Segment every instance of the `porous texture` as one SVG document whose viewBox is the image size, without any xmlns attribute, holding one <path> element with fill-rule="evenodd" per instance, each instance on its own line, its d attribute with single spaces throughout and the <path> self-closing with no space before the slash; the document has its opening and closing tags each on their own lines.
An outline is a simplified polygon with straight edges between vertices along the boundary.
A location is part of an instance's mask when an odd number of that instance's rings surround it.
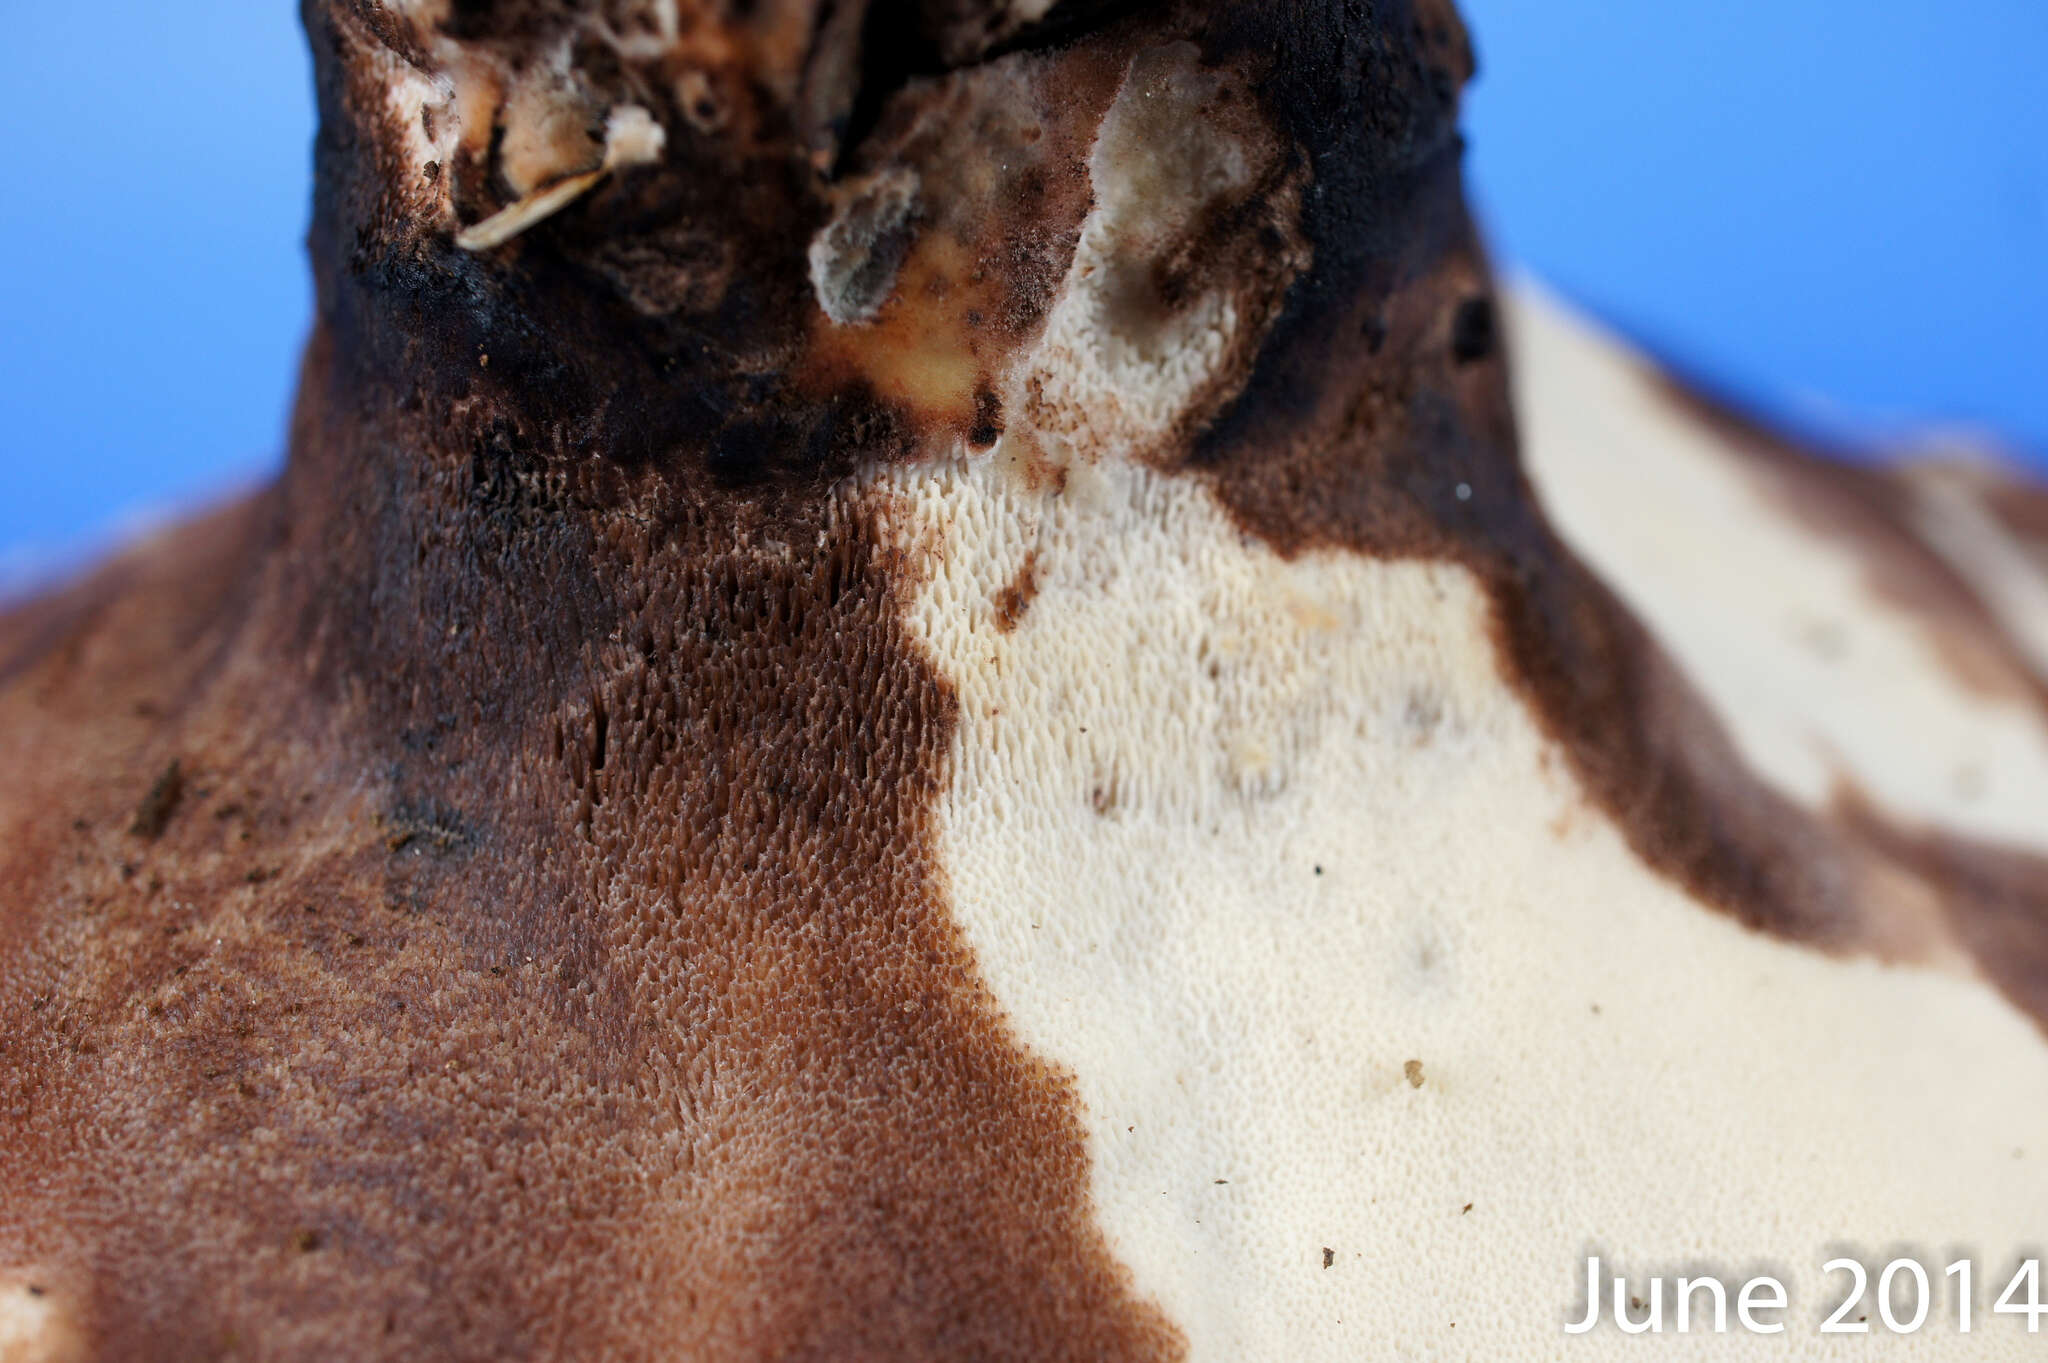
<svg viewBox="0 0 2048 1363">
<path fill-rule="evenodd" d="M 954 703 L 900 623 L 907 578 L 876 506 L 833 475 L 906 448 L 901 421 L 874 403 L 778 408 L 774 383 L 738 402 L 691 375 L 778 374 L 777 346 L 814 326 L 802 234 L 813 214 L 788 139 L 736 177 L 700 184 L 681 163 L 636 171 L 664 205 L 646 235 L 564 215 L 488 259 L 459 251 L 402 163 L 415 133 L 393 120 L 392 61 L 444 81 L 423 24 L 467 54 L 523 41 L 510 5 L 481 33 L 457 16 L 311 7 L 324 117 L 313 249 L 321 299 L 284 481 L 255 502 L 134 553 L 8 624 L 2 733 L 23 780 L 7 803 L 0 1017 L 7 1147 L 0 1155 L 0 1267 L 38 1286 L 38 1338 L 92 1357 L 1149 1358 L 1176 1352 L 1177 1331 L 1133 1295 L 1088 1214 L 1085 1141 L 1068 1080 L 1017 1046 L 949 918 L 929 824 L 948 758 Z M 716 241 L 736 266 L 678 304 L 608 292 L 613 247 L 654 247 L 647 268 L 689 265 L 668 243 L 731 221 L 760 214 Z"/>
<path fill-rule="evenodd" d="M 983 463 L 921 473 L 902 492 L 941 555 L 911 617 L 958 696 L 957 770 L 940 803 L 940 845 L 955 917 L 1024 1042 L 1074 1076 L 1089 1130 L 1094 1203 L 1117 1256 L 1205 1359 L 1629 1358 L 1644 1345 L 1611 1330 L 1567 1342 L 1561 1327 L 1583 1314 L 1583 1255 L 1593 1251 L 1642 1288 L 1650 1274 L 1780 1272 L 1793 1293 L 1792 1341 L 1730 1335 L 1685 1341 L 1688 1358 L 1822 1357 L 1817 1327 L 1840 1282 L 1818 1271 L 1835 1248 L 1881 1263 L 1896 1245 L 1967 1244 L 2004 1266 L 2048 1212 L 2037 1132 L 2048 1107 L 2048 1054 L 2035 1023 L 1983 982 L 1946 931 L 1923 930 L 1910 969 L 1858 955 L 1826 955 L 1745 930 L 1648 866 L 1572 771 L 1501 663 L 1494 599 L 1469 567 L 1310 550 L 1288 561 L 1242 536 L 1204 488 L 1127 463 L 1104 463 L 1045 496 Z M 1994 897 L 1982 854 L 1957 856 L 1949 881 L 1911 860 L 1899 892 L 1995 907 L 2039 936 L 2041 867 L 2015 855 Z M 2023 1358 L 2034 1344 L 2009 1318 L 2003 1328 L 1886 1342 L 1900 1358 Z M 1003 633 L 998 594 L 1027 559 L 1039 586 L 1029 614 Z"/>
<path fill-rule="evenodd" d="M 1967 1244 L 2024 1244 L 2047 1204 L 2029 1143 L 2048 1098 L 2038 924 L 2048 920 L 2048 867 L 2025 847 L 1972 842 L 1953 808 L 1939 837 L 1902 832 L 1917 812 L 1858 797 L 1854 781 L 1959 726 L 2034 744 L 2047 726 L 2023 684 L 1990 699 L 1925 649 L 1881 670 L 1925 734 L 1903 733 L 1881 705 L 1827 715 L 1811 693 L 1780 711 L 1840 727 L 1839 787 L 1817 799 L 1744 761 L 1744 726 L 1773 716 L 1707 675 L 1697 692 L 1646 627 L 1552 531 L 1517 462 L 1499 390 L 1510 333 L 1531 383 L 1538 483 L 1579 531 L 1594 487 L 1617 536 L 1676 522 L 1742 547 L 1785 534 L 1816 556 L 1831 545 L 1758 504 L 1707 518 L 1681 481 L 1690 457 L 1742 461 L 1725 429 L 1697 418 L 1650 430 L 1628 423 L 1638 367 L 1564 323 L 1482 323 L 1494 302 L 1439 165 L 1422 164 L 1402 194 L 1374 187 L 1397 219 L 1435 201 L 1449 232 L 1389 234 L 1396 259 L 1352 266 L 1387 289 L 1314 294 L 1334 253 L 1317 249 L 1300 311 L 1267 323 L 1264 364 L 1294 348 L 1303 372 L 1238 369 L 1229 311 L 1196 296 L 1173 382 L 1125 363 L 1117 345 L 1065 346 L 1057 308 L 1039 353 L 1090 415 L 1150 414 L 1055 440 L 1014 424 L 995 456 L 886 474 L 928 567 L 910 619 L 959 698 L 956 768 L 938 819 L 955 915 L 1026 1043 L 1075 1074 L 1091 1137 L 1094 1200 L 1117 1254 L 1206 1359 L 1539 1355 L 1559 1340 L 1589 1250 L 1629 1273 L 1782 1270 L 1810 1341 L 1830 1296 L 1821 1260 L 1925 1239 L 1929 1224 Z M 1904 617 L 1866 596 L 1836 606 L 1871 631 L 1932 629 L 1973 596 L 1916 540 L 1899 573 L 1922 588 Z M 1724 646 L 1766 696 L 1798 686 L 1797 659 L 1732 629 Z M 1715 572 L 1670 595 L 1673 610 L 1741 614 L 1740 578 Z M 2019 1357 L 2017 1332 L 1912 1342 L 1921 1357 Z M 1162 434 L 1219 386 L 1237 406 L 1195 447 Z M 2028 834 L 2048 815 L 2048 784 L 2017 780 L 2008 815 Z M 1846 519 L 1861 505 L 1856 474 L 1832 484 L 1814 468 L 1814 497 Z M 1143 143 L 1114 158 L 1102 141 L 1092 173 L 1146 180 Z M 1774 1340 L 1722 1336 L 1688 1345 L 1705 1357 L 1777 1351 Z M 1573 1346 L 1586 1357 L 1618 1356 L 1634 1343 L 1611 1331 Z M 1082 253 L 1059 308 L 1099 287 Z M 1084 244 L 1123 206 L 1100 185 Z M 1574 384 L 1551 368 L 1577 357 L 1600 371 Z M 1118 99 L 1145 98 L 1141 59 Z"/>
<path fill-rule="evenodd" d="M 633 496 L 595 524 L 572 487 L 497 465 L 430 419 L 361 422 L 320 343 L 309 371 L 293 472 L 280 492 L 108 569 L 125 587 L 52 644 L 9 662 L 7 761 L 29 776 L 7 838 L 6 1117 L 0 1237 L 99 1357 L 475 1357 L 1149 1357 L 1170 1353 L 1173 1331 L 1128 1295 L 1087 1214 L 1084 1148 L 1067 1080 L 1016 1047 L 950 921 L 928 831 L 954 715 L 951 694 L 903 637 L 893 562 L 861 502 L 776 507 L 735 499 Z M 131 810 L 173 760 L 187 788 L 153 840 L 129 831 Z M 306 504 L 348 507 L 347 518 L 291 518 Z M 403 473 L 372 457 L 382 447 L 419 458 Z"/>
<path fill-rule="evenodd" d="M 1828 460 L 1711 403 L 1532 290 L 1518 295 L 1513 317 L 1528 460 L 1537 488 L 1570 541 L 1639 614 L 1723 722 L 1742 762 L 1846 861 L 1864 863 L 1858 910 L 1862 934 L 1921 936 L 1913 921 L 1947 917 L 1946 935 L 1968 944 L 1985 971 L 2038 1019 L 2048 1022 L 2048 980 L 2038 936 L 2048 902 L 2048 672 L 2030 654 L 2048 624 L 2048 578 L 1996 520 L 1994 490 L 2019 484 L 1978 467 L 1849 465 Z"/>
<path fill-rule="evenodd" d="M 1725 429 L 1648 391 L 1595 341 L 1506 325 L 1461 199 L 1455 117 L 1470 48 L 1446 4 L 637 4 L 309 2 L 323 114 L 312 248 L 320 303 L 284 478 L 262 496 L 131 551 L 72 588 L 0 619 L 0 1120 L 0 1358 L 1354 1359 L 1552 1352 L 1589 1246 L 1642 1274 L 1678 1261 L 1812 1270 L 1830 1239 L 1963 1238 L 1995 1258 L 2048 1213 L 2028 1139 L 2048 1113 L 2048 957 L 2025 585 L 1888 510 L 1885 594 L 1851 572 L 1871 523 L 1853 485 L 1802 473 L 1806 513 L 1744 472 Z M 1655 471 L 1621 516 L 1684 518 L 1701 486 L 1877 651 L 1871 701 L 1835 713 L 1725 581 L 1677 591 L 1590 507 L 1616 463 Z M 1534 488 L 1518 457 L 1503 339 L 1533 335 Z M 1950 755 L 1995 751 L 1975 803 L 1930 787 L 1921 735 Z M 1988 1330 L 1905 1347 L 2018 1357 L 2025 1336 Z M 1837 750 L 1829 788 L 1775 748 L 1818 734 Z M 569 185 L 499 241 L 457 234 Z M 2014 526 L 2032 503 L 2016 493 L 1969 503 Z M 1930 643 L 1962 620 L 1970 668 Z"/>
</svg>

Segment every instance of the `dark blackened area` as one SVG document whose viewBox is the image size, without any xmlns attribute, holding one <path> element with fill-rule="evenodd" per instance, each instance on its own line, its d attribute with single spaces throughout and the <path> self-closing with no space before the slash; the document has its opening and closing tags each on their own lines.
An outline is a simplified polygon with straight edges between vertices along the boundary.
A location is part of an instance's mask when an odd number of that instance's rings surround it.
<svg viewBox="0 0 2048 1363">
<path fill-rule="evenodd" d="M 899 423 L 857 383 L 823 395 L 801 391 L 793 380 L 812 308 L 804 251 L 824 212 L 800 165 L 785 155 L 748 155 L 708 142 L 699 163 L 640 169 L 617 176 L 593 194 L 588 211 L 562 214 L 497 252 L 472 255 L 443 234 L 424 232 L 389 200 L 394 177 L 379 148 L 381 92 L 347 61 L 334 22 L 317 2 L 307 6 L 322 110 L 311 248 L 322 314 L 350 382 L 406 385 L 405 400 L 426 408 L 483 407 L 516 424 L 519 444 L 550 463 L 601 459 L 627 469 L 654 466 L 676 476 L 711 474 L 720 482 L 816 486 L 848 473 L 858 461 L 901 453 Z M 620 282 L 620 242 L 653 242 L 682 230 L 690 240 L 718 242 L 719 250 L 682 266 L 698 277 L 676 285 L 694 304 L 651 315 Z"/>
<path fill-rule="evenodd" d="M 1468 299 L 1457 308 L 1452 327 L 1452 354 L 1457 363 L 1470 363 L 1491 357 L 1498 344 L 1498 327 L 1493 299 L 1482 296 Z"/>
<path fill-rule="evenodd" d="M 187 529 L 49 617 L 0 624 L 10 671 L 0 721 L 34 747 L 19 784 L 0 791 L 0 1034 L 21 1087 L 0 1108 L 0 1237 L 49 1268 L 94 1357 L 566 1358 L 1166 1360 L 1183 1352 L 1177 1331 L 1134 1291 L 1092 1218 L 1085 1132 L 1070 1081 L 1018 1045 L 950 915 L 934 829 L 957 703 L 903 620 L 914 575 L 856 492 L 826 484 L 845 459 L 899 438 L 892 414 L 858 400 L 803 403 L 775 385 L 791 271 L 732 281 L 711 313 L 730 334 L 632 319 L 600 291 L 571 219 L 484 261 L 418 236 L 362 116 L 382 103 L 315 14 L 324 123 L 313 246 L 322 318 L 306 353 L 286 477 L 232 523 Z M 175 758 L 247 815 L 165 814 L 153 840 L 126 833 L 138 799 Z M 710 356 L 680 382 L 664 374 L 664 347 L 693 337 Z M 622 180 L 617 208 L 681 190 Z M 770 254 L 802 241 L 802 222 L 747 249 Z"/>
<path fill-rule="evenodd" d="M 1312 268 L 1295 285 L 1268 335 L 1251 385 L 1197 447 L 1195 463 L 1213 462 L 1317 403 L 1330 378 L 1320 356 L 1351 351 L 1347 341 L 1401 281 L 1398 270 L 1442 252 L 1464 229 L 1462 187 L 1455 174 L 1462 143 L 1457 128 L 1459 90 L 1471 67 L 1462 35 L 1444 32 L 1443 6 L 1413 6 L 1406 0 L 1295 0 L 1291 3 L 1231 7 L 1214 15 L 1202 38 L 1206 58 L 1263 73 L 1257 83 L 1263 108 L 1308 168 L 1313 191 L 1305 199 L 1300 227 L 1314 251 Z"/>
<path fill-rule="evenodd" d="M 398 57 L 433 69 L 416 31 L 379 8 L 335 10 L 336 0 L 306 0 L 322 113 L 312 250 L 322 313 L 341 357 L 369 376 L 406 376 L 417 402 L 446 409 L 477 404 L 514 415 L 523 447 L 555 465 L 594 459 L 691 483 L 815 492 L 863 464 L 902 458 L 936 438 L 964 436 L 909 400 L 879 395 L 856 369 L 820 356 L 807 249 L 834 209 L 837 178 L 864 164 L 863 147 L 878 134 L 916 126 L 953 72 L 976 63 L 1060 49 L 1142 7 L 1131 3 L 1068 3 L 1041 22 L 1020 25 L 1002 3 L 836 3 L 811 16 L 794 4 L 767 4 L 712 21 L 763 27 L 815 24 L 788 100 L 771 90 L 777 75 L 725 92 L 743 111 L 713 133 L 672 84 L 624 73 L 608 52 L 578 47 L 579 76 L 648 105 L 669 134 L 663 161 L 612 173 L 579 202 L 492 251 L 469 254 L 393 196 L 406 172 L 389 161 L 399 143 L 379 76 L 348 50 L 366 34 Z M 556 0 L 458 6 L 440 30 L 514 63 L 560 39 L 576 6 Z M 473 223 L 504 207 L 509 189 L 465 152 L 451 171 L 458 218 Z M 989 290 L 1030 327 L 1044 302 L 1037 264 Z M 1036 229 L 1029 203 L 990 205 L 1000 228 Z M 1009 260 L 1007 240 L 982 243 L 989 263 Z"/>
<path fill-rule="evenodd" d="M 1472 69 L 1470 47 L 1446 6 L 1397 0 L 1303 0 L 1229 12 L 1207 29 L 1208 52 L 1265 70 L 1261 99 L 1314 171 L 1302 219 L 1314 264 L 1295 285 L 1240 398 L 1198 440 L 1188 470 L 1209 481 L 1242 525 L 1287 554 L 1331 546 L 1378 556 L 1445 558 L 1469 566 L 1493 595 L 1502 657 L 1585 785 L 1648 862 L 1747 924 L 1807 942 L 1851 946 L 1857 929 L 1853 858 L 1746 771 L 1723 731 L 1637 620 L 1554 534 L 1521 467 L 1487 261 L 1463 201 L 1457 91 Z"/>
<path fill-rule="evenodd" d="M 160 837 L 180 806 L 185 791 L 185 779 L 181 761 L 174 758 L 154 781 L 138 806 L 130 827 L 132 834 L 151 840 Z"/>
</svg>

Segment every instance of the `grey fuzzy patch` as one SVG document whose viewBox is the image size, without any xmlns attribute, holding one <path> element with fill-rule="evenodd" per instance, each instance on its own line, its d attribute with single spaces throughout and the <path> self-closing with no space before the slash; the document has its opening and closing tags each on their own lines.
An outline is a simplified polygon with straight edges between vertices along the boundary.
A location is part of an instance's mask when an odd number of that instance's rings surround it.
<svg viewBox="0 0 2048 1363">
<path fill-rule="evenodd" d="M 811 282 L 821 307 L 834 323 L 847 326 L 871 320 L 892 293 L 901 267 L 914 239 L 919 182 L 915 171 L 899 167 L 879 173 L 850 188 L 831 221 L 814 237 L 808 252 Z"/>
</svg>

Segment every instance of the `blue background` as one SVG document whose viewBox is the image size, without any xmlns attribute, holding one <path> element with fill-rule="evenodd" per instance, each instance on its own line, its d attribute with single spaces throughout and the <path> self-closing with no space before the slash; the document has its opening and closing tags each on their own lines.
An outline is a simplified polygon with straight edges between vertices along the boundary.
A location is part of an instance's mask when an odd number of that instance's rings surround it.
<svg viewBox="0 0 2048 1363">
<path fill-rule="evenodd" d="M 1873 439 L 1935 421 L 1981 425 L 2048 466 L 2048 3 L 2003 0 L 1464 0 L 1483 63 L 1468 115 L 1475 193 L 1503 261 L 1527 268 L 1727 391 L 1807 428 Z M 312 114 L 306 62 L 289 0 L 182 5 L 111 0 L 88 7 L 12 4 L 0 30 L 0 136 L 8 150 L 0 226 L 0 586 L 43 575 L 175 509 L 257 478 L 278 463 L 296 354 L 311 307 L 301 252 Z"/>
</svg>

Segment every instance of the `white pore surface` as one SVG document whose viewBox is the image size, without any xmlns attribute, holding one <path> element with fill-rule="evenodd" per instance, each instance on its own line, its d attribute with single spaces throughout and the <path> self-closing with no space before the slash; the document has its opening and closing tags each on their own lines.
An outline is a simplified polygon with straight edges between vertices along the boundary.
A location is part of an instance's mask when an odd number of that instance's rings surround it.
<svg viewBox="0 0 2048 1363">
<path fill-rule="evenodd" d="M 1023 1041 L 1074 1075 L 1087 1118 L 1099 1219 L 1137 1284 L 1188 1332 L 1196 1360 L 1736 1357 L 2031 1358 L 2040 1345 L 2008 1317 L 1895 1341 L 1818 1335 L 1831 1283 L 1818 1269 L 1839 1248 L 1880 1257 L 1903 1244 L 1930 1259 L 1958 1245 L 2003 1264 L 2048 1225 L 2048 1050 L 2028 1022 L 1975 979 L 1830 959 L 1746 932 L 1646 870 L 1579 793 L 1497 666 L 1483 593 L 1462 568 L 1331 555 L 1286 562 L 1235 532 L 1202 484 L 1120 461 L 1074 468 L 1064 494 L 1035 492 L 993 460 L 900 475 L 892 485 L 933 557 L 913 622 L 962 705 L 941 834 L 956 916 Z M 1776 1270 L 1793 1293 L 1788 1338 L 1565 1336 L 1589 1248 L 1635 1272 Z M 998 632 L 993 601 L 1033 553 L 1041 590 L 1013 634 Z"/>
<path fill-rule="evenodd" d="M 1809 808 L 1824 806 L 1843 776 L 1891 814 L 1996 841 L 2048 852 L 2048 725 L 2019 698 L 1990 698 L 1961 684 L 1918 619 L 1874 593 L 1857 548 L 1816 535 L 1779 502 L 1718 435 L 1659 396 L 1637 358 L 1530 287 L 1514 293 L 1509 317 L 1525 458 L 1539 494 L 1562 534 L 1646 622 L 1721 716 L 1751 768 Z M 1991 604 L 2009 616 L 2033 617 L 2017 581 Z"/>
<path fill-rule="evenodd" d="M 1163 172 L 1206 121 L 1184 54 L 1169 48 L 1138 61 L 1095 149 L 1096 209 L 1039 351 L 1020 365 L 1052 400 L 991 456 L 878 474 L 894 523 L 928 559 L 911 622 L 962 705 L 939 838 L 958 920 L 1025 1044 L 1072 1073 L 1085 1111 L 1099 1220 L 1139 1287 L 1184 1328 L 1197 1360 L 1676 1356 L 2016 1357 L 2040 1344 L 2005 1316 L 1898 1340 L 1819 1335 L 1836 1253 L 1921 1252 L 1937 1278 L 1956 1247 L 1981 1255 L 1980 1289 L 2048 1224 L 2048 1049 L 2032 1025 L 1974 977 L 1826 958 L 1749 933 L 1645 868 L 1581 791 L 1503 672 L 1489 633 L 1491 603 L 1463 568 L 1329 553 L 1287 561 L 1236 529 L 1199 478 L 1157 474 L 1141 459 L 1213 386 L 1247 336 L 1221 298 L 1163 317 L 1116 309 L 1118 270 L 1142 270 L 1195 202 L 1243 191 L 1235 144 L 1220 138 L 1186 177 Z M 1523 307 L 1516 315 L 1539 477 L 1571 536 L 1663 635 L 1768 777 L 1817 806 L 1844 772 L 1889 808 L 2019 840 L 2042 840 L 2048 747 L 2027 715 L 1958 690 L 1913 626 L 1870 597 L 1849 552 L 1810 540 L 1745 482 L 1709 438 L 1657 408 L 1628 364 L 1562 323 Z M 1590 1250 L 1632 1274 L 1775 1271 L 1793 1293 L 1787 1336 L 1567 1337 Z M 1825 665 L 1800 651 L 1801 630 L 1824 625 L 1849 641 L 1849 661 Z M 998 627 L 1004 595 L 1028 577 L 1037 594 L 1012 633 Z M 1962 763 L 1983 768 L 1974 804 L 1949 794 Z M 1064 480 L 1028 475 L 1034 453 L 1067 467 Z"/>
<path fill-rule="evenodd" d="M 1117 1253 L 1207 1360 L 1616 1357 L 2032 1357 L 2040 1345 L 2009 1317 L 1896 1341 L 1817 1335 L 1830 1284 L 1818 1267 L 1842 1247 L 1875 1257 L 1909 1245 L 1929 1258 L 1958 1245 L 2002 1263 L 2048 1227 L 2048 1050 L 2028 1022 L 1976 980 L 1824 957 L 1747 933 L 1646 870 L 1579 794 L 1497 667 L 1482 592 L 1462 568 L 1328 555 L 1287 563 L 1235 532 L 1201 484 L 1120 462 L 1074 469 L 1064 495 L 1031 491 L 993 460 L 900 476 L 896 495 L 934 555 L 913 622 L 960 697 L 961 718 L 941 827 L 956 916 L 1023 1041 L 1075 1076 L 1089 1131 L 1098 1213 Z M 1789 1338 L 1565 1336 L 1590 1247 L 1634 1272 L 1775 1269 L 1792 1287 Z M 992 602 L 1033 552 L 1041 590 L 1013 634 L 998 632 Z"/>
</svg>

